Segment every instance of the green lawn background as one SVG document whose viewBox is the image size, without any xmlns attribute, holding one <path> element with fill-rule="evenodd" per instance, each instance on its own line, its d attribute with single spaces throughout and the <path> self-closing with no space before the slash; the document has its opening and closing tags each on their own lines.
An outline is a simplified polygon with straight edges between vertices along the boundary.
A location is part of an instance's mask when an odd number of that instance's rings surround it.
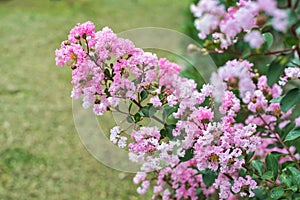
<svg viewBox="0 0 300 200">
<path fill-rule="evenodd" d="M 133 174 L 126 174 L 106 167 L 93 158 L 84 148 L 76 132 L 73 122 L 70 93 L 72 87 L 70 83 L 71 77 L 69 68 L 55 68 L 54 55 L 55 48 L 59 48 L 61 41 L 66 39 L 69 31 L 76 23 L 90 20 L 94 22 L 98 30 L 105 26 L 110 26 L 116 33 L 136 27 L 155 26 L 169 28 L 181 31 L 190 1 L 174 0 L 54 0 L 0 0 L 0 131 L 0 199 L 21 199 L 95 199 L 120 200 L 150 199 L 150 193 L 143 197 L 136 194 L 136 187 L 132 182 Z"/>
</svg>

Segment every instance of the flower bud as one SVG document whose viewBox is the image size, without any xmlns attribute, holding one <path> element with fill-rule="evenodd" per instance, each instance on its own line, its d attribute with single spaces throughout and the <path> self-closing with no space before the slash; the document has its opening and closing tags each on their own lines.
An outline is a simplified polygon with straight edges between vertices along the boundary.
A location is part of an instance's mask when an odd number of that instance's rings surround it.
<svg viewBox="0 0 300 200">
<path fill-rule="evenodd" d="M 261 15 L 260 13 L 256 19 L 256 24 L 260 27 L 262 27 L 268 20 L 268 19 L 265 15 L 261 13 Z"/>
<path fill-rule="evenodd" d="M 96 104 L 100 104 L 101 103 L 100 99 L 96 99 L 94 103 Z"/>
<path fill-rule="evenodd" d="M 64 40 L 64 45 L 71 45 L 70 41 L 66 40 L 65 42 Z"/>
<path fill-rule="evenodd" d="M 74 64 L 72 66 L 71 64 L 71 69 L 74 70 L 78 67 Z"/>
<path fill-rule="evenodd" d="M 264 110 L 261 105 L 258 105 L 256 108 L 256 112 L 259 113 L 264 113 Z"/>
<path fill-rule="evenodd" d="M 73 37 L 78 40 L 80 39 L 80 36 L 77 34 Z"/>
</svg>

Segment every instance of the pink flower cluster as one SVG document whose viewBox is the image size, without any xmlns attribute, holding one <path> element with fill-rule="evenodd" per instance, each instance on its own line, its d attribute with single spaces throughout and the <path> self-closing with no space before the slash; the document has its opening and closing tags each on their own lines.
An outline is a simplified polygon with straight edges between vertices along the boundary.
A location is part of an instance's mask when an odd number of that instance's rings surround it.
<svg viewBox="0 0 300 200">
<path fill-rule="evenodd" d="M 71 96 L 76 99 L 83 95 L 83 106 L 86 108 L 93 106 L 95 114 L 101 115 L 107 110 L 109 106 L 116 107 L 119 103 L 121 99 L 136 99 L 136 92 L 141 91 L 143 87 L 151 83 L 159 76 L 156 73 L 159 61 L 154 54 L 144 52 L 142 49 L 135 48 L 132 42 L 128 40 L 120 38 L 107 27 L 98 32 L 94 33 L 94 26 L 90 21 L 75 27 L 70 33 L 67 41 L 62 42 L 61 49 L 56 50 L 56 64 L 62 66 L 67 65 L 71 65 L 72 70 L 72 83 L 74 86 Z M 136 79 L 135 83 L 128 79 L 129 72 L 133 74 Z"/>
<path fill-rule="evenodd" d="M 279 84 L 283 86 L 289 81 L 287 80 L 295 80 L 300 79 L 300 68 L 294 67 L 287 67 L 284 72 L 284 76 L 280 78 Z"/>
<path fill-rule="evenodd" d="M 258 186 L 257 182 L 248 175 L 239 175 L 239 170 L 248 170 L 245 166 L 250 161 L 246 159 L 247 155 L 254 154 L 253 158 L 263 160 L 266 154 L 271 152 L 266 150 L 269 145 L 277 143 L 276 124 L 282 123 L 281 127 L 285 126 L 290 122 L 288 118 L 291 114 L 291 110 L 285 113 L 280 108 L 279 103 L 271 103 L 271 99 L 281 96 L 282 90 L 276 83 L 271 87 L 267 86 L 267 76 L 260 76 L 253 72 L 253 64 L 247 61 L 230 60 L 214 74 L 211 79 L 213 84 L 206 84 L 198 91 L 195 81 L 179 76 L 180 66 L 165 59 L 158 59 L 156 55 L 135 47 L 131 41 L 120 38 L 108 28 L 95 33 L 94 26 L 91 22 L 76 25 L 71 31 L 67 41 L 62 42 L 61 49 L 56 50 L 56 64 L 61 66 L 68 65 L 72 68 L 73 99 L 83 96 L 83 107 L 87 108 L 92 106 L 95 114 L 102 115 L 106 110 L 124 113 L 128 115 L 130 123 L 134 124 L 133 130 L 130 134 L 131 142 L 127 145 L 127 137 L 122 135 L 126 131 L 117 126 L 111 129 L 110 141 L 122 148 L 128 146 L 130 160 L 143 163 L 141 169 L 134 178 L 134 183 L 139 184 L 138 193 L 143 194 L 153 185 L 153 199 L 198 199 L 200 194 L 207 197 L 219 190 L 219 199 L 235 199 L 238 195 L 254 197 L 253 190 Z M 193 7 L 194 11 L 198 17 L 206 17 L 218 21 L 213 28 L 209 27 L 200 34 L 204 37 L 219 26 L 233 24 L 244 18 L 242 10 L 247 6 L 252 6 L 256 8 L 244 24 L 233 28 L 231 33 L 227 30 L 230 40 L 241 30 L 250 30 L 257 25 L 252 21 L 257 17 L 257 11 L 262 10 L 276 19 L 273 1 L 268 1 L 271 7 L 265 7 L 263 1 L 239 1 L 238 7 L 229 9 L 227 14 L 224 7 L 213 0 L 207 1 L 202 0 L 197 7 Z M 154 126 L 144 126 L 138 122 L 151 115 L 141 112 L 151 108 L 155 111 L 151 117 L 158 123 Z M 128 101 L 137 106 L 138 112 L 134 114 L 120 110 L 119 105 L 121 101 Z M 220 103 L 219 111 L 222 115 L 218 121 L 216 117 L 214 107 Z M 239 122 L 239 116 L 241 112 L 247 113 L 245 120 Z M 206 175 L 215 176 L 211 183 L 207 183 Z M 291 72 L 287 70 L 286 74 L 294 77 L 295 72 Z M 278 148 L 272 150 L 285 153 L 284 149 Z M 292 159 L 288 155 L 281 158 L 287 160 Z M 268 139 L 261 139 L 263 135 Z M 292 147 L 289 151 L 294 152 Z M 171 113 L 166 114 L 169 109 Z M 170 117 L 172 122 L 168 121 Z"/>
<path fill-rule="evenodd" d="M 220 49 L 226 49 L 238 40 L 238 34 L 242 33 L 244 36 L 244 40 L 248 42 L 252 48 L 259 48 L 264 43 L 264 39 L 261 33 L 257 29 L 264 25 L 271 16 L 273 28 L 279 31 L 285 31 L 287 24 L 287 14 L 285 11 L 278 9 L 276 0 L 260 0 L 256 1 L 248 0 L 241 0 L 236 3 L 237 4 L 226 9 L 224 5 L 219 2 L 219 0 L 200 0 L 198 4 L 191 6 L 191 11 L 197 19 L 195 21 L 196 28 L 200 31 L 199 36 L 200 39 L 205 39 L 209 34 L 213 33 L 212 35 L 216 43 L 220 42 Z"/>
</svg>

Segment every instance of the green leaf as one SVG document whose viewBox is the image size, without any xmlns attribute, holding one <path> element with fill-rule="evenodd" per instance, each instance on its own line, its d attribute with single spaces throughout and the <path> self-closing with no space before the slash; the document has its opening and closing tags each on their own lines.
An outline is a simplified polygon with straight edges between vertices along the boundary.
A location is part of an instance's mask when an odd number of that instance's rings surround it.
<svg viewBox="0 0 300 200">
<path fill-rule="evenodd" d="M 289 189 L 292 185 L 292 179 L 291 175 L 289 175 L 286 171 L 286 170 L 284 171 L 283 169 L 283 173 L 280 175 L 280 179 L 281 183 L 282 183 L 288 187 Z"/>
<path fill-rule="evenodd" d="M 141 100 L 141 101 L 145 100 L 148 96 L 148 92 L 146 90 L 142 90 L 140 94 Z"/>
<path fill-rule="evenodd" d="M 283 96 L 279 96 L 281 97 L 274 98 L 269 101 L 272 103 L 278 103 L 282 100 Z"/>
<path fill-rule="evenodd" d="M 129 113 L 131 112 L 132 107 L 133 103 L 131 102 L 128 109 Z"/>
<path fill-rule="evenodd" d="M 297 23 L 299 19 L 298 18 L 299 14 L 298 14 L 292 9 L 288 9 L 287 11 L 289 20 L 288 21 L 288 27 L 290 27 L 296 23 Z"/>
<path fill-rule="evenodd" d="M 296 58 L 291 58 L 290 62 L 287 64 L 287 67 L 295 67 L 300 66 L 300 59 Z"/>
<path fill-rule="evenodd" d="M 189 150 L 188 148 L 185 152 L 185 153 L 184 157 L 180 157 L 180 159 L 179 157 L 180 161 L 184 162 L 189 160 L 193 158 L 194 156 L 193 150 L 191 147 Z"/>
<path fill-rule="evenodd" d="M 263 36 L 266 42 L 267 49 L 269 50 L 271 47 L 273 43 L 273 35 L 272 34 L 268 32 L 269 33 L 264 33 Z"/>
<path fill-rule="evenodd" d="M 165 105 L 163 108 L 163 115 L 162 113 L 163 120 L 167 120 L 165 119 L 168 118 L 172 113 L 176 112 L 177 108 L 169 106 L 170 105 Z"/>
<path fill-rule="evenodd" d="M 127 120 L 128 123 L 133 123 L 134 122 L 134 118 L 133 120 L 132 116 L 127 116 L 126 120 Z"/>
<path fill-rule="evenodd" d="M 283 195 L 285 192 L 283 188 L 279 186 L 274 188 L 271 190 L 270 198 L 271 197 L 273 199 L 279 199 L 282 195 L 283 197 Z"/>
<path fill-rule="evenodd" d="M 144 107 L 140 110 L 140 114 L 145 117 L 149 117 L 150 115 L 149 107 Z"/>
<path fill-rule="evenodd" d="M 288 167 L 288 169 L 291 173 L 293 177 L 294 182 L 298 185 L 298 188 L 300 188 L 300 171 L 294 167 Z"/>
<path fill-rule="evenodd" d="M 145 117 L 150 117 L 154 116 L 155 112 L 156 114 L 157 109 L 153 107 L 153 106 L 152 104 L 148 104 L 148 105 L 143 107 L 142 109 L 141 107 L 140 114 Z"/>
<path fill-rule="evenodd" d="M 265 159 L 267 171 L 271 171 L 273 176 L 273 177 L 274 182 L 277 178 L 278 174 L 278 161 L 274 155 L 270 153 L 266 156 L 266 159 Z"/>
<path fill-rule="evenodd" d="M 202 193 L 202 189 L 200 188 L 198 188 L 195 190 L 196 196 L 200 196 Z"/>
<path fill-rule="evenodd" d="M 161 129 L 160 131 L 161 139 L 166 137 L 167 136 L 167 132 L 166 129 Z"/>
<path fill-rule="evenodd" d="M 110 71 L 106 68 L 104 71 L 104 73 L 106 77 L 110 77 L 111 76 Z"/>
<path fill-rule="evenodd" d="M 244 58 L 248 57 L 251 53 L 251 48 L 250 47 L 246 47 L 242 54 L 242 58 Z"/>
<path fill-rule="evenodd" d="M 176 125 L 170 124 L 172 125 L 168 125 L 166 126 L 167 136 L 168 137 L 171 139 L 175 138 L 174 137 L 172 132 L 174 131 L 172 130 L 176 128 Z"/>
<path fill-rule="evenodd" d="M 203 174 L 202 176 L 203 180 L 203 181 L 207 187 L 209 187 L 214 183 L 216 178 L 217 178 L 218 174 L 216 171 L 213 171 L 209 169 L 206 169 Z"/>
<path fill-rule="evenodd" d="M 288 58 L 283 56 L 280 56 L 273 60 L 268 69 L 267 76 L 267 82 L 269 86 L 273 86 L 276 82 L 278 82 L 280 77 L 283 73 L 285 68 L 286 63 L 288 62 Z"/>
<path fill-rule="evenodd" d="M 300 88 L 295 88 L 291 90 L 283 97 L 283 98 L 280 103 L 280 104 L 282 111 L 286 112 L 295 105 L 299 103 L 300 103 Z"/>
<path fill-rule="evenodd" d="M 289 188 L 294 192 L 296 192 L 298 189 L 297 185 L 294 185 Z"/>
<path fill-rule="evenodd" d="M 258 187 L 258 188 L 253 190 L 254 194 L 255 192 L 255 197 L 259 199 L 264 199 L 265 197 L 265 195 L 263 189 L 260 188 L 262 187 Z"/>
<path fill-rule="evenodd" d="M 247 154 L 245 158 L 245 161 L 248 162 L 250 161 L 254 154 L 254 152 L 251 152 Z"/>
<path fill-rule="evenodd" d="M 291 36 L 287 36 L 284 38 L 284 42 L 289 46 L 297 45 L 299 43 L 299 39 L 296 37 Z"/>
<path fill-rule="evenodd" d="M 291 141 L 295 140 L 300 137 L 300 127 L 296 128 L 290 131 L 285 138 L 284 142 L 285 140 L 285 142 L 287 141 Z"/>
<path fill-rule="evenodd" d="M 134 116 L 134 120 L 135 122 L 139 122 L 141 119 L 141 114 L 140 113 L 136 113 Z"/>
<path fill-rule="evenodd" d="M 244 177 L 246 175 L 247 171 L 247 170 L 243 168 L 238 171 L 238 176 Z"/>
<path fill-rule="evenodd" d="M 263 174 L 261 178 L 264 180 L 268 179 L 272 179 L 273 175 L 273 172 L 271 171 L 267 171 L 267 172 Z"/>
<path fill-rule="evenodd" d="M 262 161 L 258 160 L 254 160 L 251 162 L 251 166 L 256 170 L 259 175 L 263 175 L 264 171 L 264 165 Z"/>
</svg>

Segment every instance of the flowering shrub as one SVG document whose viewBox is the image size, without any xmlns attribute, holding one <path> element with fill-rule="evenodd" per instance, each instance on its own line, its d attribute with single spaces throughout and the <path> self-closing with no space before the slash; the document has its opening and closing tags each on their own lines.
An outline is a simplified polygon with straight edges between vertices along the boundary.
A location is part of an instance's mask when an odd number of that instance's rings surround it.
<svg viewBox="0 0 300 200">
<path fill-rule="evenodd" d="M 211 84 L 204 84 L 199 90 L 195 81 L 180 76 L 181 66 L 135 47 L 131 41 L 119 37 L 110 29 L 106 27 L 96 33 L 94 24 L 90 22 L 79 24 L 71 30 L 67 40 L 62 42 L 60 50 L 56 50 L 56 65 L 61 66 L 69 65 L 72 70 L 72 98 L 77 99 L 83 96 L 83 108 L 92 107 L 95 115 L 103 115 L 106 111 L 126 114 L 129 127 L 124 129 L 118 126 L 111 129 L 110 140 L 121 148 L 128 148 L 130 161 L 143 163 L 133 182 L 138 185 L 137 192 L 142 195 L 151 187 L 153 191 L 153 199 L 233 199 L 254 197 L 258 199 L 271 198 L 300 199 L 300 155 L 297 149 L 297 140 L 300 136 L 300 117 L 296 117 L 297 113 L 295 107 L 300 100 L 300 87 L 292 89 L 286 92 L 283 87 L 289 86 L 291 80 L 300 79 L 299 42 L 299 24 L 288 16 L 298 12 L 298 2 L 287 1 L 287 5 L 278 6 L 276 1 L 272 0 L 245 1 L 241 0 L 237 3 L 231 1 L 202 0 L 196 5 L 192 5 L 191 9 L 197 18 L 195 24 L 199 31 L 199 37 L 208 41 L 202 50 L 193 46 L 189 49 L 205 53 L 235 54 L 236 58 L 228 61 L 211 76 Z M 269 65 L 266 75 L 260 73 L 255 64 L 248 61 L 247 58 L 260 55 L 278 55 Z M 274 34 L 279 37 L 285 32 L 290 39 L 285 45 L 287 49 L 271 51 Z M 151 126 L 144 126 L 143 121 L 148 118 L 154 119 L 155 123 Z M 232 52 L 234 45 L 242 45 L 244 49 L 238 52 Z M 120 104 L 125 101 L 129 107 L 123 111 Z M 219 119 L 216 112 L 223 114 Z"/>
</svg>

